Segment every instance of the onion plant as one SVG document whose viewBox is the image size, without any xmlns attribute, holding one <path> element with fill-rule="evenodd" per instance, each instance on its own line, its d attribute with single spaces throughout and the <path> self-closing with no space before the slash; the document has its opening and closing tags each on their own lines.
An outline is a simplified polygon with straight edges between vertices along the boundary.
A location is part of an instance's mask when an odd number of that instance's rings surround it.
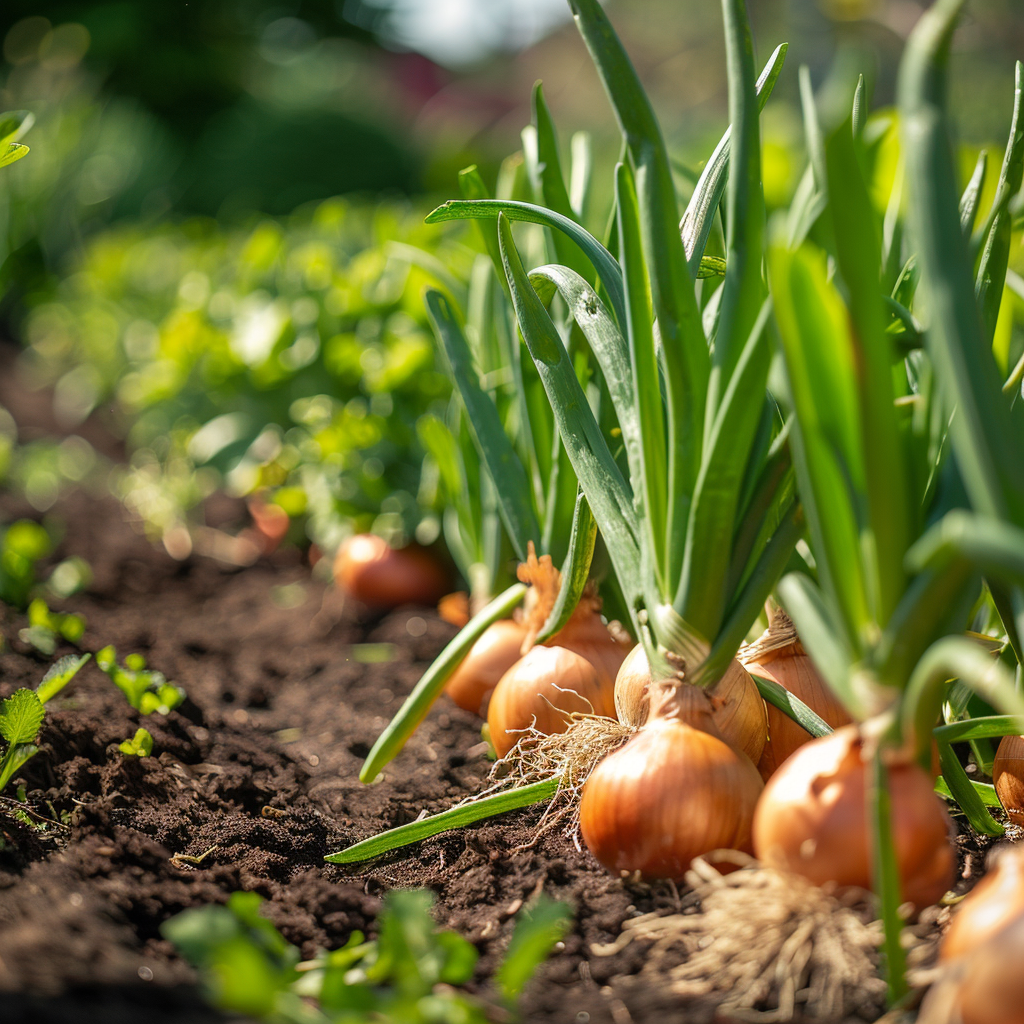
<svg viewBox="0 0 1024 1024">
<path fill-rule="evenodd" d="M 684 681 L 705 691 L 720 682 L 791 555 L 802 526 L 783 420 L 768 390 L 770 309 L 762 276 L 764 224 L 758 116 L 781 70 L 786 47 L 776 50 L 756 80 L 748 22 L 742 0 L 723 2 L 729 58 L 730 126 L 710 159 L 680 220 L 669 158 L 657 121 L 628 57 L 597 0 L 581 0 L 573 5 L 576 22 L 602 77 L 623 134 L 625 158 L 615 170 L 615 216 L 610 242 L 618 258 L 574 219 L 555 189 L 542 194 L 549 206 L 477 196 L 440 207 L 429 220 L 469 218 L 497 223 L 494 244 L 522 336 L 548 399 L 560 439 L 610 556 L 632 629 L 641 640 L 656 678 L 674 689 Z M 484 804 L 447 811 L 442 822 L 375 838 L 330 858 L 344 863 L 482 816 Z M 510 224 L 514 221 L 539 223 L 563 239 L 555 254 L 566 261 L 526 270 Z M 615 427 L 607 429 L 608 406 L 595 411 L 576 370 L 570 342 L 583 336 L 602 377 Z M 496 794 L 491 814 L 553 795 L 559 781 L 546 778 L 515 794 Z M 725 261 L 704 251 L 723 197 L 727 229 Z M 449 311 L 433 296 L 432 315 L 453 335 Z M 537 146 L 551 145 L 542 113 L 537 120 Z M 373 777 L 381 761 L 370 755 L 363 777 Z M 549 147 L 541 162 L 547 171 L 558 166 Z M 768 699 L 786 701 L 769 686 Z"/>
<path fill-rule="evenodd" d="M 561 587 L 553 607 L 534 638 L 539 643 L 551 638 L 566 625 L 588 582 L 596 539 L 596 527 L 562 442 L 536 372 L 519 338 L 503 272 L 499 278 L 500 251 L 491 232 L 482 232 L 486 254 L 477 258 L 470 277 L 465 318 L 445 293 L 433 287 L 426 291 L 425 302 L 455 389 L 449 423 L 426 417 L 420 420 L 420 436 L 438 464 L 447 489 L 457 499 L 445 522 L 446 539 L 471 587 L 471 607 L 476 613 L 432 664 L 371 750 L 360 776 L 370 782 L 398 752 L 486 629 L 509 616 L 528 590 L 521 581 L 494 596 L 493 584 L 501 575 L 508 545 L 521 564 L 536 552 L 562 565 Z M 499 176 L 499 202 L 523 204 L 526 187 L 572 224 L 579 224 L 589 191 L 589 149 L 583 136 L 574 137 L 571 194 L 565 183 L 554 128 L 539 85 L 534 92 L 534 122 L 523 134 L 523 153 L 507 159 Z M 599 380 L 592 383 L 587 341 L 568 318 L 562 328 L 574 357 L 574 370 L 596 409 L 602 406 Z M 562 233 L 546 236 L 538 231 L 532 240 L 540 258 L 561 253 L 579 266 L 586 262 L 580 250 Z M 471 166 L 460 174 L 460 186 L 468 201 L 494 201 L 476 168 Z"/>
<path fill-rule="evenodd" d="M 904 990 L 897 907 L 901 882 L 894 837 L 901 823 L 890 819 L 890 775 L 915 757 L 926 769 L 931 764 L 933 729 L 952 678 L 1010 713 L 1024 709 L 1006 671 L 983 645 L 961 635 L 980 586 L 970 557 L 927 557 L 965 514 L 957 511 L 960 472 L 969 494 L 977 492 L 985 466 L 1000 466 L 1009 431 L 992 435 L 1000 448 L 973 449 L 978 464 L 941 464 L 949 408 L 940 404 L 974 378 L 992 374 L 978 369 L 985 347 L 969 270 L 959 294 L 935 272 L 958 252 L 969 269 L 961 209 L 973 206 L 970 188 L 962 205 L 953 185 L 952 158 L 939 140 L 939 111 L 925 101 L 937 87 L 939 40 L 950 31 L 952 5 L 942 1 L 915 32 L 902 65 L 905 152 L 916 252 L 896 281 L 896 292 L 907 299 L 914 265 L 921 267 L 930 360 L 903 361 L 886 324 L 899 319 L 901 341 L 917 316 L 883 293 L 886 224 L 869 199 L 858 101 L 811 116 L 813 188 L 796 198 L 823 218 L 825 247 L 803 240 L 796 216 L 780 227 L 769 249 L 769 278 L 794 418 L 791 443 L 801 499 L 806 513 L 818 579 L 790 573 L 777 590 L 817 668 L 861 727 L 863 757 L 871 762 L 870 824 L 873 835 L 872 876 L 883 910 L 890 991 L 896 997 Z M 946 785 L 975 824 L 990 819 L 951 749 L 942 741 L 938 752 Z M 974 347 L 955 367 L 947 338 L 958 319 L 975 324 Z M 978 406 L 958 403 L 948 431 L 959 454 Z M 996 385 L 985 404 L 985 414 L 1009 428 L 1009 410 Z M 988 244 L 987 282 L 1004 274 L 1007 248 Z M 930 385 L 931 363 L 941 383 Z M 988 231 L 999 232 L 997 216 Z"/>
</svg>

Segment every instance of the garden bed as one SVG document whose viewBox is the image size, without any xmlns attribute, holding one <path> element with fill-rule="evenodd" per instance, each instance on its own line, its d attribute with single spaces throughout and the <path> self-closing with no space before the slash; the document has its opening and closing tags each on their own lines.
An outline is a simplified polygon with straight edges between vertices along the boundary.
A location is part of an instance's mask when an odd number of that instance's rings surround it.
<svg viewBox="0 0 1024 1024">
<path fill-rule="evenodd" d="M 54 510 L 68 528 L 60 553 L 87 557 L 96 575 L 90 590 L 67 603 L 89 621 L 83 650 L 115 644 L 120 654 L 139 652 L 188 692 L 187 701 L 169 715 L 141 717 L 91 662 L 50 709 L 37 755 L 22 772 L 30 806 L 45 817 L 70 815 L 70 825 L 37 833 L 2 808 L 0 866 L 0 988 L 11 1020 L 135 1020 L 142 1011 L 155 1022 L 217 1020 L 201 1003 L 193 975 L 158 932 L 162 921 L 186 908 L 222 901 L 234 890 L 255 890 L 267 899 L 266 914 L 305 955 L 343 944 L 353 929 L 372 931 L 380 896 L 391 887 L 427 886 L 438 894 L 438 922 L 469 937 L 483 951 L 477 974 L 483 982 L 507 943 L 517 910 L 540 890 L 574 904 L 576 925 L 524 996 L 527 1020 L 615 1022 L 658 1019 L 668 998 L 626 980 L 640 969 L 648 943 L 636 940 L 614 955 L 595 955 L 592 946 L 613 943 L 625 920 L 655 909 L 673 910 L 681 897 L 673 886 L 634 884 L 611 876 L 555 832 L 530 846 L 541 811 L 535 808 L 443 836 L 352 870 L 324 864 L 323 855 L 373 833 L 440 810 L 480 787 L 490 767 L 473 717 L 442 700 L 377 785 L 365 786 L 356 778 L 363 758 L 382 726 L 454 630 L 428 609 L 403 608 L 383 618 L 368 617 L 314 578 L 293 549 L 239 571 L 200 556 L 178 563 L 130 530 L 117 503 L 77 492 Z M 18 639 L 22 616 L 5 613 L 0 695 L 37 683 L 48 663 Z M 156 741 L 151 758 L 125 758 L 116 746 L 144 723 Z M 962 889 L 980 874 L 984 843 L 961 836 Z M 930 913 L 924 934 L 936 935 L 947 912 Z M 211 513 L 226 521 L 242 511 L 225 502 Z"/>
</svg>

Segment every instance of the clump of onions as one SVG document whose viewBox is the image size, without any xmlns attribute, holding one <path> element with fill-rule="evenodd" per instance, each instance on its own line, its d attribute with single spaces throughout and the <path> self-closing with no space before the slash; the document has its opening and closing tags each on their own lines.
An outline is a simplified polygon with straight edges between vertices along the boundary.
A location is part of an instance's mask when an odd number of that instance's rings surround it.
<svg viewBox="0 0 1024 1024">
<path fill-rule="evenodd" d="M 1024 825 L 1024 736 L 1008 735 L 1001 739 L 994 759 L 992 772 L 993 782 L 998 798 L 1011 821 L 1018 825 Z"/>
<path fill-rule="evenodd" d="M 851 720 L 845 709 L 828 688 L 801 645 L 791 622 L 783 612 L 775 611 L 765 634 L 742 652 L 740 658 L 751 673 L 775 682 L 794 695 L 835 729 L 850 724 Z M 812 739 L 812 735 L 786 714 L 772 705 L 767 705 L 767 739 L 757 765 L 765 781 L 798 749 Z"/>
<path fill-rule="evenodd" d="M 768 781 L 753 819 L 754 854 L 767 866 L 800 874 L 817 885 L 831 883 L 871 888 L 871 835 L 867 806 L 868 765 L 864 762 L 862 740 L 857 726 L 846 726 L 830 735 L 810 741 L 794 753 Z M 913 761 L 899 761 L 887 766 L 896 856 L 900 874 L 902 898 L 920 907 L 936 902 L 951 885 L 954 860 L 949 838 L 950 820 L 934 790 L 929 774 Z"/>
<path fill-rule="evenodd" d="M 499 757 L 504 757 L 525 734 L 549 735 L 563 732 L 568 728 L 573 713 L 614 717 L 614 688 L 604 682 L 593 664 L 576 652 L 560 646 L 539 645 L 532 648 L 503 675 L 492 693 L 487 714 L 491 741 Z"/>
<path fill-rule="evenodd" d="M 963 900 L 944 937 L 940 949 L 940 960 L 952 960 L 972 953 L 1016 919 L 1024 917 L 1024 849 L 1006 844 L 997 851 L 985 876 Z"/>
<path fill-rule="evenodd" d="M 392 608 L 404 604 L 435 605 L 448 588 L 447 574 L 434 557 L 416 545 L 394 550 L 384 539 L 372 534 L 359 534 L 347 538 L 339 547 L 333 567 L 335 581 L 348 595 L 369 605 L 382 608 Z"/>
<path fill-rule="evenodd" d="M 492 693 L 501 678 L 521 658 L 521 651 L 526 634 L 525 627 L 513 619 L 503 619 L 492 623 L 475 642 L 446 684 L 444 690 L 457 705 L 470 712 L 484 716 Z"/>
<path fill-rule="evenodd" d="M 717 729 L 728 742 L 744 752 L 756 765 L 765 745 L 768 727 L 764 703 L 750 675 L 737 660 L 733 659 L 722 678 L 707 690 Z M 651 676 L 647 657 L 641 645 L 636 645 L 622 664 L 615 682 L 615 704 L 620 721 L 635 728 L 643 725 L 647 720 L 650 706 Z"/>
<path fill-rule="evenodd" d="M 763 783 L 751 759 L 725 740 L 716 723 L 712 700 L 704 690 L 688 684 L 669 682 L 652 686 L 650 712 L 645 724 L 627 744 L 601 761 L 585 783 L 580 808 L 580 829 L 587 846 L 599 861 L 612 871 L 639 871 L 648 878 L 682 878 L 694 858 L 719 847 L 750 851 L 752 817 Z"/>
</svg>

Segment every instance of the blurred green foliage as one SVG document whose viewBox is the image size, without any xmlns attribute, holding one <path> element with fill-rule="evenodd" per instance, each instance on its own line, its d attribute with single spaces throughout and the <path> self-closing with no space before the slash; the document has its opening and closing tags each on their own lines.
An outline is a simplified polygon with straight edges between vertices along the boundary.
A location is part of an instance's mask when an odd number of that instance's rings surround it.
<svg viewBox="0 0 1024 1024">
<path fill-rule="evenodd" d="M 140 522 L 157 538 L 186 523 L 189 511 L 221 484 L 237 497 L 264 490 L 293 517 L 307 515 L 309 536 L 330 551 L 348 531 L 372 527 L 396 540 L 433 541 L 439 528 L 424 516 L 437 503 L 435 475 L 425 462 L 416 427 L 425 412 L 444 413 L 449 390 L 426 323 L 420 294 L 427 283 L 446 283 L 458 293 L 473 256 L 463 229 L 441 230 L 423 225 L 422 211 L 400 203 L 369 206 L 333 199 L 283 222 L 264 220 L 248 231 L 223 230 L 207 220 L 151 229 L 124 227 L 99 235 L 51 300 L 34 308 L 26 324 L 25 372 L 35 385 L 53 385 L 57 420 L 72 427 L 102 405 L 114 429 L 125 434 L 130 452 L 128 465 L 118 470 L 114 487 Z"/>
<path fill-rule="evenodd" d="M 226 905 L 191 909 L 166 922 L 160 930 L 201 973 L 211 1001 L 220 1008 L 264 1020 L 306 1024 L 379 1020 L 416 1024 L 482 1024 L 497 1019 L 505 1020 L 521 990 L 568 928 L 571 918 L 567 905 L 544 899 L 520 914 L 509 950 L 496 976 L 502 1005 L 471 995 L 462 988 L 472 979 L 479 954 L 473 945 L 455 932 L 438 929 L 431 915 L 434 895 L 421 889 L 389 892 L 379 919 L 379 939 L 367 941 L 361 932 L 354 931 L 344 946 L 300 964 L 299 953 L 260 912 L 263 899 L 253 892 L 235 892 Z"/>
</svg>

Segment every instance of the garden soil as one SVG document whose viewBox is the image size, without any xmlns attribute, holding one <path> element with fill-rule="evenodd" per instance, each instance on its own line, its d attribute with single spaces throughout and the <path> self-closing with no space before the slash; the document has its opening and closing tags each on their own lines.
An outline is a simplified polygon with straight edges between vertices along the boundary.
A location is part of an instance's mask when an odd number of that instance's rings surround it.
<svg viewBox="0 0 1024 1024">
<path fill-rule="evenodd" d="M 56 557 L 84 556 L 95 574 L 89 589 L 60 606 L 87 617 L 83 651 L 114 644 L 120 657 L 136 651 L 186 690 L 188 698 L 174 713 L 141 717 L 91 661 L 49 707 L 37 754 L 19 773 L 26 801 L 47 829 L 28 828 L 6 803 L 0 811 L 0 1022 L 199 1024 L 225 1019 L 204 1004 L 193 973 L 159 932 L 163 921 L 187 908 L 222 902 L 235 890 L 255 891 L 266 899 L 265 913 L 306 958 L 343 944 L 355 928 L 372 934 L 383 894 L 393 887 L 425 886 L 437 893 L 437 922 L 466 936 L 481 950 L 477 983 L 483 988 L 507 945 L 519 909 L 540 891 L 573 904 L 574 927 L 524 995 L 524 1019 L 572 1024 L 712 1019 L 708 1008 L 686 1007 L 636 979 L 647 947 L 638 940 L 607 956 L 594 951 L 618 938 L 623 922 L 642 913 L 677 907 L 680 895 L 670 883 L 653 887 L 613 877 L 557 832 L 536 838 L 540 809 L 528 809 L 435 838 L 362 866 L 325 865 L 323 856 L 382 830 L 443 809 L 483 786 L 490 767 L 475 718 L 442 699 L 376 785 L 362 785 L 357 773 L 369 748 L 427 665 L 455 632 L 429 609 L 404 608 L 380 618 L 349 604 L 290 547 L 241 570 L 198 555 L 177 562 L 130 528 L 117 502 L 78 490 L 47 513 L 64 532 Z M 37 683 L 51 662 L 18 639 L 25 617 L 1 606 L 0 696 Z M 237 530 L 244 518 L 243 506 L 219 498 L 206 509 L 212 524 Z M 152 757 L 125 758 L 117 747 L 142 724 L 154 737 Z M 8 495 L 0 498 L 1 520 L 32 512 Z M 966 873 L 979 874 L 980 850 L 966 849 Z"/>
</svg>

